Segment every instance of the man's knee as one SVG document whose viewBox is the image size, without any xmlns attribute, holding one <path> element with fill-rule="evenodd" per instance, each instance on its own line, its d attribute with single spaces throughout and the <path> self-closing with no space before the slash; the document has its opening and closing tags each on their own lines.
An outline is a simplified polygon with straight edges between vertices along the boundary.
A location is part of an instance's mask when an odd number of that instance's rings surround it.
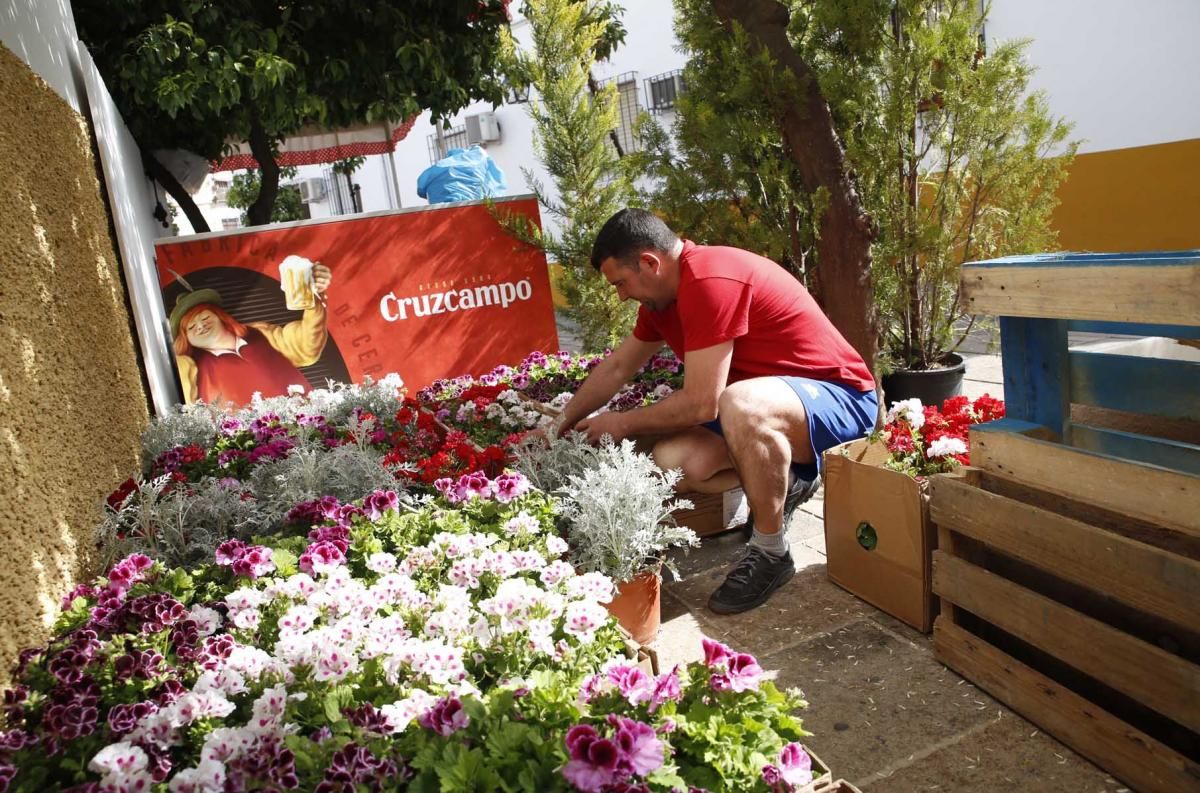
<svg viewBox="0 0 1200 793">
<path fill-rule="evenodd" d="M 692 481 L 702 481 L 711 477 L 722 469 L 720 458 L 725 458 L 724 453 L 717 455 L 715 450 L 707 448 L 687 435 L 669 437 L 658 441 L 652 449 L 652 455 L 655 462 L 662 469 L 680 469 L 685 477 Z"/>
<path fill-rule="evenodd" d="M 762 400 L 755 398 L 754 389 L 748 382 L 744 381 L 728 385 L 719 397 L 718 412 L 723 426 L 727 431 L 730 426 L 752 426 L 759 423 L 766 418 L 766 411 Z"/>
</svg>

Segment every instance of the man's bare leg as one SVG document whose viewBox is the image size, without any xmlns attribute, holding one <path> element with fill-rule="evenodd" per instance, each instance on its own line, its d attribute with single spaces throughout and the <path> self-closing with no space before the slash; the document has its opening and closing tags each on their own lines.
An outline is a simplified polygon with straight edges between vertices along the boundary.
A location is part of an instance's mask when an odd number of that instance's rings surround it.
<svg viewBox="0 0 1200 793">
<path fill-rule="evenodd" d="M 739 613 L 761 605 L 771 594 L 794 576 L 795 570 L 784 532 L 784 510 L 788 492 L 790 463 L 813 463 L 807 417 L 803 404 L 789 385 L 777 378 L 767 377 L 738 382 L 728 387 L 722 395 L 719 408 L 729 455 L 741 479 L 756 524 L 747 553 L 709 599 L 709 609 L 724 614 Z"/>
<path fill-rule="evenodd" d="M 692 492 L 706 494 L 716 494 L 737 486 L 739 482 L 724 439 L 716 433 L 705 428 L 697 427 L 659 439 L 653 446 L 653 456 L 657 465 L 662 469 L 678 468 L 684 475 L 676 487 L 679 492 Z"/>
</svg>

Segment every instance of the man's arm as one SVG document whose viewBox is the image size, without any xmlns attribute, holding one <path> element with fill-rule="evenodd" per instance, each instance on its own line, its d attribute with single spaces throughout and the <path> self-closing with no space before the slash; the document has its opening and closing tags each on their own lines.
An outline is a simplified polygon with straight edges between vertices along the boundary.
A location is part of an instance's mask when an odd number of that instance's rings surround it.
<svg viewBox="0 0 1200 793">
<path fill-rule="evenodd" d="M 318 300 L 312 308 L 304 310 L 301 318 L 281 326 L 268 323 L 247 323 L 262 332 L 270 344 L 297 367 L 312 365 L 320 358 L 327 340 L 327 315 L 325 305 Z"/>
<path fill-rule="evenodd" d="M 581 387 L 563 409 L 557 434 L 561 434 L 573 428 L 584 417 L 606 404 L 619 389 L 630 380 L 640 369 L 662 346 L 662 341 L 646 342 L 630 334 L 612 354 L 598 364 L 585 380 Z"/>
<path fill-rule="evenodd" d="M 618 440 L 634 435 L 663 434 L 677 431 L 713 420 L 717 417 L 719 399 L 726 386 L 733 349 L 733 341 L 728 341 L 700 350 L 687 352 L 684 359 L 685 373 L 684 388 L 653 405 L 621 413 L 606 413 L 579 422 L 576 429 L 587 434 L 590 441 L 597 442 L 606 433 Z"/>
</svg>

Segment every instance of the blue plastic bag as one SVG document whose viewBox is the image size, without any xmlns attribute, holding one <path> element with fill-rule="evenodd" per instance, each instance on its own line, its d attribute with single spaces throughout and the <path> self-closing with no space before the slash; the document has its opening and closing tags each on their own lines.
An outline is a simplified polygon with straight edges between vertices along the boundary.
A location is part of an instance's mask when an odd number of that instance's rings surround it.
<svg viewBox="0 0 1200 793">
<path fill-rule="evenodd" d="M 504 193 L 507 189 L 504 174 L 486 152 L 476 145 L 466 149 L 458 148 L 450 149 L 448 155 L 421 173 L 417 182 L 418 197 L 427 198 L 430 204 L 475 200 Z"/>
</svg>

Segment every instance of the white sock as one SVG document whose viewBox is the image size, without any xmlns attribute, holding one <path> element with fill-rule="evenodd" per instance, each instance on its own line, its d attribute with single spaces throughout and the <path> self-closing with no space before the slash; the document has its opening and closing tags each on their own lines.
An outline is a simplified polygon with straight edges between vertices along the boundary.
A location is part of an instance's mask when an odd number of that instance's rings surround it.
<svg viewBox="0 0 1200 793">
<path fill-rule="evenodd" d="M 789 553 L 789 544 L 783 531 L 768 534 L 760 532 L 756 527 L 749 544 L 771 555 L 781 557 Z"/>
</svg>

